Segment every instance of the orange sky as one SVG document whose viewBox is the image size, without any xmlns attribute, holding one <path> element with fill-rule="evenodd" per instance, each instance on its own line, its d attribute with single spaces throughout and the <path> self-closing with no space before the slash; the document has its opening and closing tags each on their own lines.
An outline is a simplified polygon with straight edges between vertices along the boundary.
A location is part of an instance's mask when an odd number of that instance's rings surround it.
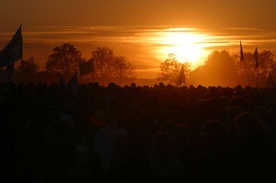
<svg viewBox="0 0 276 183">
<path fill-rule="evenodd" d="M 20 24 L 22 24 L 22 32 L 24 40 L 24 59 L 34 56 L 37 64 L 43 69 L 46 60 L 54 47 L 66 42 L 74 44 L 83 53 L 83 57 L 89 58 L 92 50 L 98 46 L 107 46 L 111 48 L 115 54 L 125 56 L 135 65 L 138 77 L 155 78 L 156 74 L 159 70 L 160 63 L 166 59 L 167 51 L 171 50 L 171 42 L 176 40 L 163 41 L 168 39 L 167 35 L 171 35 L 176 32 L 183 34 L 192 33 L 200 36 L 204 36 L 204 40 L 197 40 L 196 44 L 202 47 L 206 56 L 215 49 L 220 50 L 224 49 L 235 53 L 239 51 L 238 45 L 240 40 L 243 40 L 244 51 L 251 51 L 256 45 L 260 51 L 265 49 L 276 50 L 276 26 L 275 21 L 276 13 L 275 9 L 276 5 L 276 0 L 259 0 L 255 1 L 243 0 L 199 0 L 195 1 L 173 0 L 111 0 L 107 1 L 99 0 L 41 0 L 37 1 L 29 0 L 1 0 L 0 15 L 0 50 L 6 45 Z M 203 54 L 201 62 L 205 59 Z M 183 42 L 187 39 L 184 37 Z"/>
</svg>

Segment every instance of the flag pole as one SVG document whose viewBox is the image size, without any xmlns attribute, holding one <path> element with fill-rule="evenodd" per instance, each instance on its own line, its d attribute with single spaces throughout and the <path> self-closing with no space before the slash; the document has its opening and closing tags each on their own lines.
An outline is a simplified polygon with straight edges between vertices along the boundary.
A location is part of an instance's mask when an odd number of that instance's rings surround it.
<svg viewBox="0 0 276 183">
<path fill-rule="evenodd" d="M 95 72 L 93 70 L 93 84 L 95 81 Z"/>
<path fill-rule="evenodd" d="M 257 88 L 259 88 L 259 81 L 258 83 L 259 76 L 259 72 L 257 67 Z"/>
<path fill-rule="evenodd" d="M 5 69 L 4 71 L 3 67 L 1 67 L 1 75 L 2 79 L 0 80 L 2 80 L 2 84 L 6 83 L 5 82 Z"/>
<path fill-rule="evenodd" d="M 251 82 L 250 81 L 250 76 L 247 70 L 245 57 L 244 56 L 242 45 L 241 40 L 240 43 L 240 61 L 244 61 L 244 67 L 246 74 L 248 77 L 248 83 L 249 87 Z"/>
<path fill-rule="evenodd" d="M 254 55 L 256 63 L 256 67 L 255 65 L 257 72 L 257 89 L 259 86 L 258 80 L 259 78 L 259 68 L 258 70 L 259 66 L 258 57 L 259 57 L 257 49 L 257 46 L 254 53 Z"/>
<path fill-rule="evenodd" d="M 251 81 L 250 76 L 247 69 L 246 64 L 246 60 L 244 58 L 244 63 L 245 69 L 248 79 L 248 86 L 252 85 L 251 84 Z"/>
<path fill-rule="evenodd" d="M 25 68 L 23 59 L 21 59 L 22 69 L 22 73 L 23 83 L 25 83 Z"/>
<path fill-rule="evenodd" d="M 244 61 L 244 67 L 246 74 L 248 78 L 248 84 L 250 87 L 250 80 L 249 75 L 247 70 L 245 58 Z"/>
</svg>

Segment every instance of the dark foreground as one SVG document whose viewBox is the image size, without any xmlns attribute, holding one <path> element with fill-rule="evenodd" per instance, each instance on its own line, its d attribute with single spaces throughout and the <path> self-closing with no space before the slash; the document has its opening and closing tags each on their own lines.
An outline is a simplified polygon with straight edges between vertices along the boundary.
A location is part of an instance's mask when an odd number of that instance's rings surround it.
<svg viewBox="0 0 276 183">
<path fill-rule="evenodd" d="M 0 85 L 1 147 L 0 165 L 1 169 L 0 182 L 139 182 L 276 182 L 276 176 L 276 127 L 276 90 L 271 88 L 259 89 L 238 87 L 234 88 L 212 87 L 184 87 L 178 88 L 160 84 L 153 87 L 131 85 L 123 87 L 118 86 L 112 83 L 107 87 L 100 86 L 96 83 L 91 83 L 87 85 L 79 85 L 78 95 L 72 95 L 70 91 L 57 85 L 16 85 L 12 83 Z"/>
</svg>

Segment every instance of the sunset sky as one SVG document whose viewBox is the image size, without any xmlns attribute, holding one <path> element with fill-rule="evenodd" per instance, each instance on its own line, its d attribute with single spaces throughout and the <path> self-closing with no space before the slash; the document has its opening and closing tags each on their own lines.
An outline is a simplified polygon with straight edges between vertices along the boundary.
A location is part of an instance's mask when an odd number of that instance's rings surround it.
<svg viewBox="0 0 276 183">
<path fill-rule="evenodd" d="M 194 1 L 182 0 L 36 0 L 1 0 L 0 11 L 0 50 L 6 45 L 21 23 L 22 26 L 24 60 L 34 56 L 36 63 L 43 69 L 48 56 L 52 53 L 53 48 L 64 43 L 71 43 L 82 52 L 82 56 L 88 60 L 91 56 L 91 51 L 98 46 L 106 46 L 112 49 L 116 55 L 125 56 L 136 68 L 137 77 L 156 78 L 156 73 L 160 71 L 160 63 L 164 61 L 170 52 L 176 53 L 180 60 L 186 60 L 192 63 L 192 68 L 199 66 L 213 50 L 226 50 L 232 53 L 239 53 L 239 41 L 242 41 L 244 50 L 250 52 L 257 46 L 259 50 L 276 50 L 276 0 L 198 0 Z"/>
</svg>

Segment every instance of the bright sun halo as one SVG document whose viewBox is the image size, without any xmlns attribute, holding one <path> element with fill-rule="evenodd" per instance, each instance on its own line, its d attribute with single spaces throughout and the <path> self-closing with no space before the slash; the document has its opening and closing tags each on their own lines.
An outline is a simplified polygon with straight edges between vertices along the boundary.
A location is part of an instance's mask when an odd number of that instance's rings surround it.
<svg viewBox="0 0 276 183">
<path fill-rule="evenodd" d="M 180 62 L 189 62 L 193 68 L 201 63 L 204 56 L 205 56 L 205 52 L 204 47 L 202 43 L 205 39 L 205 35 L 198 34 L 190 32 L 176 31 L 166 31 L 168 32 L 163 32 L 161 36 L 159 41 L 164 45 L 161 49 L 160 51 L 165 54 L 173 53 L 176 57 L 176 59 Z"/>
</svg>

